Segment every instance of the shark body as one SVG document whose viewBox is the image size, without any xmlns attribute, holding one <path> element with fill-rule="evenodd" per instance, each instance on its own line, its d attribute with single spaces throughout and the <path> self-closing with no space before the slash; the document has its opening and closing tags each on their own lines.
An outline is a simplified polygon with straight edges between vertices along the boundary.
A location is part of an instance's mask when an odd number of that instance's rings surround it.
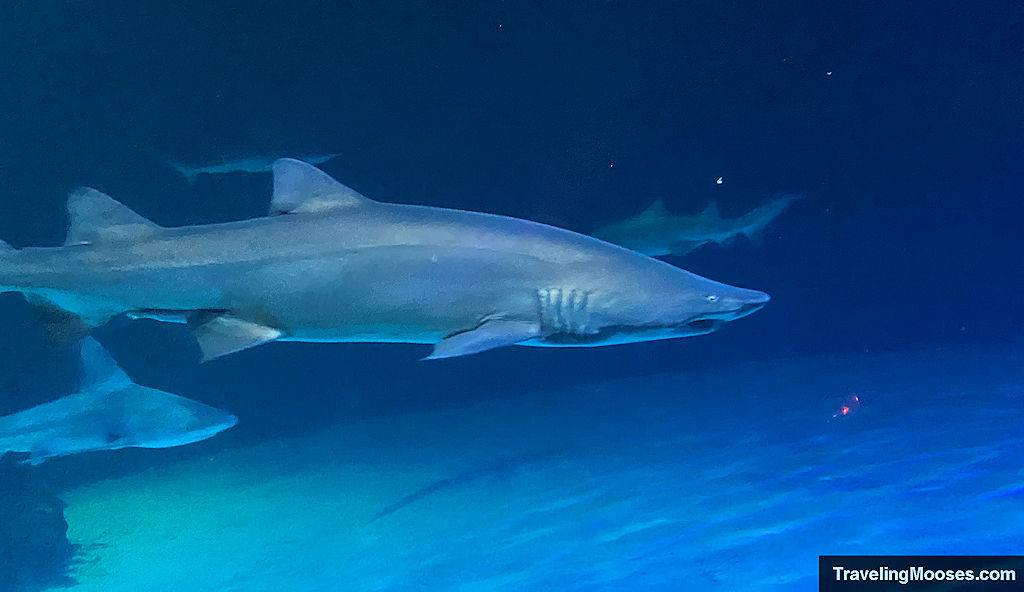
<svg viewBox="0 0 1024 592">
<path fill-rule="evenodd" d="M 102 346 L 91 338 L 86 338 L 81 345 L 83 380 L 77 392 L 27 410 L 0 418 L 0 456 L 7 452 L 24 452 L 30 454 L 27 463 L 39 464 L 50 458 L 92 451 L 111 450 L 131 447 L 148 448 L 168 448 L 205 440 L 235 425 L 238 419 L 228 412 L 170 393 L 136 384 L 119 368 Z"/>
<path fill-rule="evenodd" d="M 781 196 L 741 216 L 734 218 L 724 218 L 720 216 L 717 203 L 713 202 L 697 215 L 670 215 L 661 200 L 657 200 L 643 212 L 625 220 L 594 230 L 593 236 L 653 257 L 672 255 L 684 255 L 710 243 L 725 243 L 740 235 L 744 235 L 753 240 L 757 240 L 768 224 L 783 212 L 793 201 L 802 198 L 803 194 L 790 193 Z"/>
<path fill-rule="evenodd" d="M 232 160 L 219 162 L 203 165 L 191 166 L 175 161 L 167 160 L 166 163 L 180 173 L 191 186 L 201 174 L 217 175 L 221 174 L 244 173 L 264 173 L 272 171 L 273 165 L 278 157 L 253 156 Z M 341 153 L 330 153 L 326 154 L 312 154 L 299 157 L 301 161 L 314 165 L 323 164 L 341 155 Z"/>
<path fill-rule="evenodd" d="M 769 295 L 712 281 L 668 264 L 577 233 L 519 219 L 432 207 L 383 203 L 368 199 L 308 164 L 284 158 L 274 166 L 274 192 L 269 217 L 228 223 L 172 228 L 161 228 L 95 189 L 80 189 L 69 196 L 70 227 L 65 247 L 0 250 L 0 291 L 19 291 L 54 318 L 73 316 L 94 327 L 117 315 L 185 323 L 194 330 L 205 360 L 275 340 L 318 342 L 394 342 L 434 344 L 430 359 L 459 356 L 514 344 L 557 347 L 607 345 L 705 334 L 763 307 Z"/>
</svg>

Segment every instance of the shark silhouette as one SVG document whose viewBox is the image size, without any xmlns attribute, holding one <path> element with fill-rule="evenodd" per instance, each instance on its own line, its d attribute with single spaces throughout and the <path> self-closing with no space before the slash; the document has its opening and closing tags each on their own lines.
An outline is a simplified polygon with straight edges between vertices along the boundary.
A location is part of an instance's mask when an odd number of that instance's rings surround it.
<svg viewBox="0 0 1024 592">
<path fill-rule="evenodd" d="M 116 315 L 184 323 L 194 331 L 205 360 L 276 340 L 315 342 L 392 342 L 433 344 L 431 359 L 461 356 L 510 345 L 584 347 L 702 335 L 762 308 L 770 298 L 763 292 L 726 285 L 591 237 L 524 220 L 473 212 L 372 201 L 302 161 L 283 159 L 274 164 L 274 190 L 269 216 L 245 221 L 163 229 L 96 189 L 82 188 L 69 195 L 70 226 L 64 247 L 14 249 L 0 242 L 0 291 L 20 291 L 54 325 L 76 319 L 87 327 L 102 325 Z"/>
<path fill-rule="evenodd" d="M 77 392 L 38 406 L 0 418 L 0 456 L 7 452 L 29 453 L 28 464 L 39 464 L 51 458 L 85 452 L 126 448 L 166 448 L 184 445 L 207 439 L 235 425 L 238 419 L 228 412 L 170 393 L 136 384 L 122 371 L 102 346 L 90 336 L 81 341 L 82 381 Z"/>
<path fill-rule="evenodd" d="M 740 235 L 744 235 L 753 240 L 758 240 L 768 224 L 783 212 L 793 201 L 802 198 L 803 194 L 791 193 L 781 196 L 741 216 L 734 218 L 724 218 L 720 216 L 716 202 L 711 202 L 700 214 L 687 216 L 669 214 L 662 200 L 657 200 L 641 213 L 622 221 L 599 228 L 591 234 L 596 237 L 653 257 L 672 255 L 684 255 L 710 243 L 724 243 Z"/>
</svg>

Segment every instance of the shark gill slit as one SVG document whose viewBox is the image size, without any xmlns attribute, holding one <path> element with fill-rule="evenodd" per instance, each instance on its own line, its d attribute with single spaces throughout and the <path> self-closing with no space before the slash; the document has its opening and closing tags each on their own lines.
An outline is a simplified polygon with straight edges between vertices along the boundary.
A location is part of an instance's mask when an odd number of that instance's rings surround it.
<svg viewBox="0 0 1024 592">
<path fill-rule="evenodd" d="M 577 335 L 586 335 L 592 333 L 588 325 L 590 291 L 574 289 L 551 288 L 537 290 L 538 314 L 542 330 L 547 333 L 557 334 L 561 333 Z"/>
</svg>

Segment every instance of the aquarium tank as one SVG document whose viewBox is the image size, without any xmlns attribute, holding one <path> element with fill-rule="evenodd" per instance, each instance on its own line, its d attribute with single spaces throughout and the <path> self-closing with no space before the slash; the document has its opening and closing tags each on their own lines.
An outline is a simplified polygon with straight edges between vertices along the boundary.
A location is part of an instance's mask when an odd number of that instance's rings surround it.
<svg viewBox="0 0 1024 592">
<path fill-rule="evenodd" d="M 0 592 L 563 591 L 1017 590 L 1024 586 L 1024 232 L 1024 2 L 907 2 L 527 0 L 81 2 L 42 0 L 0 6 Z"/>
</svg>

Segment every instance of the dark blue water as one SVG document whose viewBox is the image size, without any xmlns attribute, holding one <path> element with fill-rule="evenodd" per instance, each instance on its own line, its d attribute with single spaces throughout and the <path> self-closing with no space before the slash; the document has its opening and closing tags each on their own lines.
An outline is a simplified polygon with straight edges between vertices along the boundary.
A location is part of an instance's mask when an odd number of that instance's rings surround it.
<svg viewBox="0 0 1024 592">
<path fill-rule="evenodd" d="M 774 298 L 766 309 L 700 338 L 594 349 L 511 348 L 434 364 L 418 363 L 425 346 L 273 344 L 200 366 L 194 341 L 181 326 L 117 320 L 95 334 L 137 381 L 230 409 L 241 418 L 236 429 L 196 447 L 77 456 L 45 465 L 35 473 L 56 496 L 224 451 L 258 464 L 254 447 L 361 422 L 411 421 L 425 433 L 440 426 L 428 414 L 474 407 L 466 421 L 502 424 L 492 413 L 532 392 L 564 393 L 601 383 L 617 394 L 572 426 L 581 444 L 510 429 L 517 445 L 458 460 L 459 441 L 433 436 L 452 461 L 366 505 L 360 520 L 379 515 L 384 535 L 404 532 L 386 521 L 424 502 L 476 492 L 478 517 L 501 514 L 494 480 L 548 493 L 547 504 L 574 498 L 556 485 L 559 464 L 622 503 L 577 504 L 543 544 L 519 546 L 518 562 L 546 565 L 531 577 L 502 579 L 497 567 L 474 579 L 465 569 L 466 548 L 412 556 L 407 579 L 378 580 L 400 589 L 418 581 L 468 589 L 677 587 L 696 573 L 718 574 L 742 546 L 744 556 L 787 552 L 788 563 L 758 562 L 751 582 L 723 579 L 722 590 L 813 585 L 817 553 L 1012 552 L 1019 549 L 1017 439 L 1024 274 L 1020 229 L 1024 145 L 1024 3 L 819 3 L 436 2 L 426 3 L 76 3 L 48 2 L 0 5 L 0 238 L 17 247 L 60 244 L 66 229 L 65 193 L 81 183 L 99 187 L 159 224 L 171 226 L 243 219 L 265 214 L 270 195 L 269 174 L 202 175 L 191 187 L 164 159 L 201 163 L 258 154 L 343 153 L 323 169 L 372 198 L 506 214 L 585 232 L 638 212 L 659 196 L 674 213 L 696 212 L 715 199 L 726 216 L 739 215 L 783 190 L 807 194 L 771 227 L 763 243 L 710 247 L 671 262 L 713 279 L 766 291 Z M 20 410 L 68 392 L 75 382 L 75 353 L 51 346 L 19 295 L 0 296 L 0 414 Z M 669 397 L 643 380 L 662 373 L 699 377 L 704 387 Z M 307 569 L 338 560 L 314 550 L 322 540 L 288 539 L 292 556 L 308 553 Z M 835 402 L 857 391 L 872 402 L 841 422 L 829 422 Z M 393 475 L 414 458 L 383 445 L 374 473 Z M 568 416 L 539 396 L 526 407 L 547 428 Z M 852 378 L 822 359 L 871 360 Z M 87 561 L 104 562 L 100 541 L 75 540 Z M 492 545 L 477 522 L 459 523 L 465 539 Z M 615 547 L 610 532 L 628 531 L 640 532 L 635 546 Z M 748 515 L 781 511 L 784 527 L 747 520 Z M 532 530 L 511 518 L 505 534 L 529 541 Z M 68 502 L 69 533 L 95 533 L 72 521 L 82 511 Z M 632 400 L 645 401 L 641 420 L 626 414 Z M 940 521 L 938 507 L 974 511 Z M 662 431 L 638 428 L 659 415 L 667 418 Z M 606 449 L 587 444 L 590 431 L 606 435 Z M 609 466 L 597 451 L 622 452 Z M 652 491 L 623 486 L 649 479 Z M 702 421 L 685 420 L 698 402 Z M 368 445 L 358 461 L 375 465 Z M 501 469 L 503 458 L 527 468 Z M 686 427 L 683 443 L 667 434 Z M 257 576 L 238 589 L 259 589 Z"/>
</svg>

